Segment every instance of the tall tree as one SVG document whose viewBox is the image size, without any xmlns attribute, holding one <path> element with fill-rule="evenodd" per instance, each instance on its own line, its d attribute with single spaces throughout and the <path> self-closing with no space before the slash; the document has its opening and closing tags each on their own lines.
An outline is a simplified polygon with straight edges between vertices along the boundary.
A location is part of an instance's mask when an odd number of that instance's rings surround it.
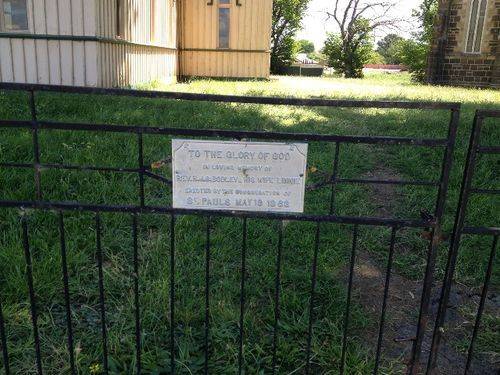
<svg viewBox="0 0 500 375">
<path fill-rule="evenodd" d="M 301 27 L 301 23 L 307 9 L 308 4 L 310 0 L 273 0 L 273 20 L 271 34 L 271 69 L 272 73 L 281 73 L 285 67 L 289 66 L 293 61 L 294 56 L 296 52 L 296 44 L 294 38 L 297 32 Z"/>
<path fill-rule="evenodd" d="M 404 40 L 404 38 L 396 34 L 392 33 L 385 36 L 382 40 L 378 41 L 377 46 L 378 46 L 377 51 L 384 59 L 387 64 L 401 64 L 400 49 L 401 44 Z"/>
<path fill-rule="evenodd" d="M 342 73 L 347 78 L 361 78 L 363 75 L 363 68 L 365 64 L 369 62 L 373 54 L 373 41 L 370 34 L 367 31 L 369 24 L 368 20 L 360 18 L 352 25 L 352 43 L 346 45 L 340 34 L 329 33 L 325 42 L 325 46 L 323 52 L 328 58 L 328 64 L 338 72 Z"/>
<path fill-rule="evenodd" d="M 362 51 L 366 49 L 366 44 L 375 30 L 380 28 L 393 29 L 403 20 L 389 16 L 391 9 L 395 6 L 396 2 L 392 1 L 354 0 L 332 0 L 333 9 L 326 11 L 329 20 L 332 18 L 339 28 L 338 40 L 340 44 L 337 58 L 339 71 L 346 77 L 353 78 L 362 78 L 362 66 L 360 70 L 359 64 L 364 60 L 361 57 L 365 55 Z"/>
<path fill-rule="evenodd" d="M 413 16 L 417 18 L 420 23 L 421 28 L 420 32 L 416 33 L 415 37 L 422 41 L 430 44 L 432 41 L 434 30 L 434 25 L 438 10 L 438 0 L 423 0 L 419 7 L 413 11 Z"/>
<path fill-rule="evenodd" d="M 438 0 L 423 0 L 418 8 L 413 11 L 413 15 L 420 24 L 420 30 L 412 34 L 412 39 L 402 42 L 400 48 L 400 54 L 402 61 L 408 68 L 412 76 L 413 80 L 420 82 L 425 82 L 428 59 L 428 55 L 430 51 L 434 32 L 434 25 L 438 10 Z"/>
</svg>

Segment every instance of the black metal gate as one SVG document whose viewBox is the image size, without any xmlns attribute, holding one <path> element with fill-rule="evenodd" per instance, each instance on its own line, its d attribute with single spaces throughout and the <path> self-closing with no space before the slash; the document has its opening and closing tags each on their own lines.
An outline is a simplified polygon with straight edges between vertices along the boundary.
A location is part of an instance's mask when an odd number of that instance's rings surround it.
<svg viewBox="0 0 500 375">
<path fill-rule="evenodd" d="M 271 364 L 266 371 L 274 373 L 280 372 L 277 357 L 279 331 L 283 228 L 283 220 L 314 223 L 315 231 L 310 278 L 308 328 L 304 333 L 306 340 L 304 351 L 304 373 L 313 373 L 311 349 L 315 307 L 319 302 L 315 296 L 317 277 L 318 255 L 323 223 L 336 223 L 352 229 L 352 241 L 347 290 L 347 303 L 344 317 L 340 373 L 345 373 L 346 350 L 349 337 L 349 323 L 352 296 L 353 272 L 358 242 L 358 230 L 363 226 L 391 228 L 382 308 L 380 314 L 374 373 L 378 373 L 381 356 L 387 305 L 394 251 L 398 232 L 406 228 L 431 228 L 418 318 L 415 322 L 416 331 L 410 363 L 410 372 L 417 373 L 422 350 L 422 343 L 429 316 L 429 302 L 434 276 L 437 243 L 435 239 L 440 233 L 458 124 L 460 104 L 449 103 L 333 100 L 230 96 L 88 88 L 34 85 L 0 84 L 0 90 L 19 90 L 27 93 L 32 116 L 30 121 L 0 120 L 0 128 L 30 129 L 32 136 L 33 163 L 1 163 L 0 167 L 33 170 L 35 195 L 31 201 L 1 200 L 0 205 L 2 209 L 38 210 L 55 212 L 58 217 L 67 332 L 68 362 L 72 374 L 77 373 L 69 281 L 70 277 L 66 260 L 65 213 L 73 211 L 94 213 L 95 219 L 95 242 L 100 305 L 100 319 L 103 372 L 108 373 L 108 354 L 105 286 L 103 280 L 103 267 L 101 237 L 101 216 L 108 212 L 130 214 L 133 250 L 133 270 L 135 325 L 135 354 L 135 371 L 141 374 L 141 308 L 139 300 L 139 267 L 140 257 L 137 244 L 141 216 L 148 214 L 164 215 L 170 219 L 171 236 L 170 257 L 170 294 L 165 313 L 169 313 L 170 331 L 168 342 L 170 357 L 170 373 L 176 373 L 176 352 L 175 322 L 176 318 L 175 242 L 176 219 L 186 215 L 206 217 L 204 296 L 204 373 L 208 373 L 211 353 L 210 317 L 211 259 L 211 239 L 210 220 L 219 217 L 232 217 L 241 219 L 242 242 L 241 247 L 241 268 L 238 369 L 240 374 L 245 368 L 245 359 L 243 345 L 245 333 L 243 319 L 247 311 L 246 296 L 247 220 L 252 219 L 265 219 L 278 224 L 279 242 L 276 251 L 274 299 L 274 321 L 272 332 Z M 221 139 L 320 142 L 335 143 L 335 152 L 331 160 L 332 172 L 324 187 L 332 190 L 327 214 L 289 214 L 187 210 L 158 205 L 149 205 L 145 198 L 144 185 L 146 178 L 155 179 L 168 185 L 170 180 L 153 172 L 143 152 L 143 139 L 145 135 L 157 137 L 184 136 Z M 87 124 L 49 121 L 39 121 L 37 115 L 36 92 L 50 92 L 72 94 L 112 95 L 217 102 L 317 107 L 401 109 L 411 110 L 450 111 L 447 138 L 434 138 L 300 134 L 269 132 L 194 129 L 161 127 Z M 441 177 L 436 181 L 420 181 L 357 179 L 343 178 L 340 163 L 342 147 L 349 144 L 394 145 L 409 147 L 437 148 L 442 150 Z M 336 188 L 342 184 L 393 184 L 437 188 L 434 211 L 426 218 L 406 218 L 402 219 L 336 215 Z M 40 156 L 39 133 L 55 130 L 77 132 L 97 132 L 101 134 L 119 133 L 134 137 L 137 144 L 137 166 L 133 168 L 118 168 L 106 166 L 45 163 Z M 138 175 L 137 203 L 132 205 L 115 205 L 45 200 L 43 173 L 48 170 L 117 172 Z M 32 256 L 29 239 L 32 235 L 29 217 L 21 215 L 21 225 L 30 308 L 37 372 L 42 375 L 43 370 L 37 319 L 40 308 L 33 285 Z M 0 304 L 0 330 L 4 369 L 7 374 L 16 373 L 16 369 L 9 366 L 9 344 Z M 495 239 L 499 232 L 494 231 Z"/>
<path fill-rule="evenodd" d="M 474 352 L 474 347 L 478 334 L 490 284 L 498 240 L 500 233 L 500 227 L 489 227 L 477 225 L 467 225 L 467 210 L 470 205 L 470 198 L 474 195 L 495 195 L 500 194 L 500 189 L 473 187 L 474 176 L 477 165 L 477 159 L 482 155 L 500 155 L 500 148 L 499 144 L 487 145 L 481 145 L 481 136 L 485 119 L 491 119 L 500 118 L 500 111 L 494 111 L 478 110 L 475 116 L 462 183 L 460 197 L 456 214 L 454 226 L 441 294 L 438 312 L 434 329 L 431 350 L 427 369 L 429 373 L 435 369 L 439 355 L 441 340 L 446 334 L 445 318 L 449 307 L 450 292 L 452 287 L 460 248 L 461 240 L 464 235 L 491 237 L 491 246 L 478 308 L 468 349 L 464 371 L 465 375 L 470 371 Z M 495 170 L 495 163 L 490 167 Z"/>
</svg>

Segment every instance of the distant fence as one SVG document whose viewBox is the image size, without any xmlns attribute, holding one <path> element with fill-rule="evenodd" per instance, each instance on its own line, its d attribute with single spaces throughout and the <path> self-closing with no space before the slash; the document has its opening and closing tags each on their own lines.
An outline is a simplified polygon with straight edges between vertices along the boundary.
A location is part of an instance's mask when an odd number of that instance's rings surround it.
<svg viewBox="0 0 500 375">
<path fill-rule="evenodd" d="M 370 69 L 385 70 L 393 70 L 406 71 L 409 69 L 404 65 L 403 65 L 383 64 L 367 64 L 363 66 L 365 67 L 364 68 Z"/>
<path fill-rule="evenodd" d="M 316 64 L 304 64 L 302 65 L 295 65 L 288 67 L 284 69 L 284 74 L 288 75 L 299 76 L 321 77 L 324 71 L 324 67 Z"/>
</svg>

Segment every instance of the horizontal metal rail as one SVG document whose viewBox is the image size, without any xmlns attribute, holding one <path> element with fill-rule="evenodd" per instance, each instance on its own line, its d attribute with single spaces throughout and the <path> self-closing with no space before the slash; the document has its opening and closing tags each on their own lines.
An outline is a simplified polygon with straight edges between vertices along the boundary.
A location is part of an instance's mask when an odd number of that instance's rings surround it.
<svg viewBox="0 0 500 375">
<path fill-rule="evenodd" d="M 500 118 L 500 110 L 492 110 L 480 109 L 476 111 L 476 116 L 480 119 L 488 118 Z"/>
<path fill-rule="evenodd" d="M 90 204 L 66 202 L 18 201 L 0 200 L 0 207 L 5 208 L 33 209 L 79 211 L 96 212 L 114 212 L 144 214 L 188 215 L 226 217 L 254 218 L 295 221 L 318 222 L 325 222 L 347 224 L 353 224 L 373 226 L 381 226 L 422 228 L 433 227 L 436 225 L 433 221 L 401 219 L 370 217 L 356 217 L 346 216 L 281 213 L 242 211 L 228 211 L 181 209 L 164 206 L 144 206 L 144 207 L 133 205 L 110 205 Z"/>
<path fill-rule="evenodd" d="M 129 168 L 119 167 L 101 166 L 73 165 L 54 163 L 40 163 L 37 168 L 40 170 L 46 169 L 67 170 L 92 171 L 110 172 L 125 173 L 139 173 L 141 170 L 138 168 Z M 9 168 L 33 168 L 33 163 L 19 163 L 7 162 L 5 163 L 0 163 L 0 167 Z"/>
<path fill-rule="evenodd" d="M 257 139 L 289 141 L 318 141 L 352 143 L 419 146 L 432 147 L 443 147 L 448 145 L 448 140 L 444 139 L 428 139 L 404 137 L 362 136 L 351 136 L 320 134 L 296 133 L 267 132 L 259 131 L 238 131 L 214 129 L 196 129 L 161 127 L 98 124 L 73 123 L 38 121 L 36 125 L 29 121 L 20 121 L 0 120 L 0 128 L 32 128 L 35 126 L 39 129 L 54 130 L 83 131 L 97 132 L 126 133 L 154 135 L 188 136 L 197 137 L 218 137 L 232 139 L 252 138 Z"/>
<path fill-rule="evenodd" d="M 500 190 L 496 189 L 490 189 L 476 188 L 472 188 L 468 191 L 471 193 L 480 194 L 491 195 L 495 195 L 500 194 Z"/>
<path fill-rule="evenodd" d="M 430 181 L 416 180 L 412 181 L 404 180 L 390 180 L 368 179 L 361 179 L 333 178 L 321 185 L 328 185 L 332 183 L 341 184 L 357 184 L 388 185 L 411 186 L 431 186 L 438 187 L 440 182 L 434 181 Z M 107 166 L 102 166 L 74 165 L 55 163 L 42 163 L 37 166 L 38 170 L 50 169 L 61 170 L 86 171 L 104 172 L 125 173 L 141 173 L 141 168 L 130 168 Z M 33 169 L 33 163 L 25 163 L 3 162 L 0 164 L 0 168 L 16 168 Z M 162 176 L 150 172 L 152 166 L 144 166 L 144 173 L 145 175 L 166 183 L 171 185 L 171 180 Z M 492 191 L 491 194 L 497 194 L 497 191 Z"/>
<path fill-rule="evenodd" d="M 478 153 L 485 154 L 499 154 L 500 152 L 500 147 L 498 146 L 479 146 L 478 149 Z"/>
<path fill-rule="evenodd" d="M 496 235 L 500 235 L 500 227 L 484 227 L 478 226 L 474 227 L 470 226 L 467 226 L 463 228 L 462 232 L 463 234 L 482 235 L 490 235 L 494 236 Z"/>
<path fill-rule="evenodd" d="M 439 186 L 439 181 L 427 181 L 417 180 L 413 181 L 401 180 L 391 180 L 369 179 L 355 179 L 339 178 L 334 180 L 334 181 L 338 183 L 361 184 L 367 184 L 394 185 L 398 185 L 405 186 L 403 185 L 420 186 Z"/>
<path fill-rule="evenodd" d="M 176 92 L 134 90 L 126 89 L 110 89 L 86 87 L 61 86 L 55 85 L 4 83 L 0 83 L 0 90 L 16 90 L 46 92 L 122 96 L 134 97 L 171 99 L 193 101 L 256 104 L 282 105 L 314 107 L 370 108 L 403 109 L 458 110 L 461 107 L 460 103 L 407 101 L 381 101 L 359 100 L 306 99 L 302 98 L 263 97 L 245 96 L 204 94 L 199 94 Z"/>
</svg>

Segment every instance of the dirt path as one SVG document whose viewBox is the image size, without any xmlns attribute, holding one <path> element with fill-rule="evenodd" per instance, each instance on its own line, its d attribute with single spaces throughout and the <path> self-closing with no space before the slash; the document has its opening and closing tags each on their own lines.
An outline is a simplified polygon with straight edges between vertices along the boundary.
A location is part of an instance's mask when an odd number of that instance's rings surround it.
<svg viewBox="0 0 500 375">
<path fill-rule="evenodd" d="M 411 338 L 415 337 L 421 291 L 421 282 L 410 280 L 400 275 L 396 272 L 392 272 L 391 277 L 382 350 L 382 357 L 385 363 L 392 363 L 395 373 L 406 373 L 406 364 L 410 357 L 413 342 Z M 447 340 L 442 341 L 440 356 L 438 363 L 437 374 L 464 374 L 465 354 L 458 352 L 451 345 L 464 338 L 465 326 L 470 333 L 473 323 L 459 313 L 461 307 L 468 305 L 477 306 L 477 293 L 462 286 L 455 286 L 452 290 L 450 301 L 451 307 L 447 316 L 447 327 L 448 331 Z M 371 316 L 377 317 L 377 323 L 380 318 L 386 273 L 386 264 L 379 264 L 367 249 L 360 248 L 358 253 L 354 271 L 354 289 L 357 298 Z M 392 217 L 401 198 L 395 185 L 374 185 L 371 189 L 371 198 L 377 207 L 377 215 L 383 217 Z M 498 374 L 498 363 L 494 365 L 494 357 L 477 360 L 477 355 L 469 374 Z M 391 180 L 402 179 L 397 173 L 384 166 L 379 166 L 362 177 L 372 179 L 386 179 Z M 434 323 L 439 301 L 440 286 L 435 286 L 432 292 L 430 326 Z M 367 331 L 364 338 L 370 348 L 376 348 L 378 336 L 378 323 L 373 329 Z M 429 352 L 431 337 L 430 329 L 423 342 L 423 360 L 427 358 Z M 400 244 L 395 247 L 396 253 L 412 251 Z M 500 305 L 494 303 L 498 309 Z"/>
</svg>

